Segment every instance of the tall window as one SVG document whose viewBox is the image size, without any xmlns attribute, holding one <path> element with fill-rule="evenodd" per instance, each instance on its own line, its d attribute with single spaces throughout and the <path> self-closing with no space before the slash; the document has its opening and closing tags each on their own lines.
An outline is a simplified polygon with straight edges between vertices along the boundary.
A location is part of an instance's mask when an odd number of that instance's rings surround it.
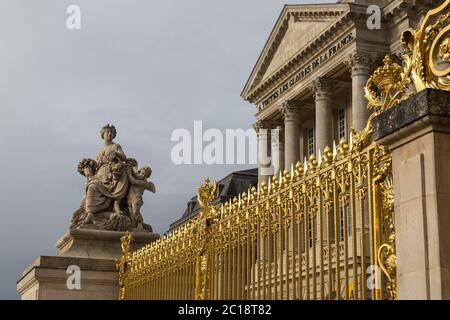
<svg viewBox="0 0 450 320">
<path fill-rule="evenodd" d="M 307 134 L 307 146 L 308 156 L 309 156 L 315 153 L 315 143 L 314 128 L 309 128 Z"/>
<path fill-rule="evenodd" d="M 346 138 L 347 134 L 346 125 L 346 112 L 345 107 L 341 107 L 343 108 L 339 108 L 338 113 L 338 134 L 339 140 L 343 138 Z"/>
</svg>

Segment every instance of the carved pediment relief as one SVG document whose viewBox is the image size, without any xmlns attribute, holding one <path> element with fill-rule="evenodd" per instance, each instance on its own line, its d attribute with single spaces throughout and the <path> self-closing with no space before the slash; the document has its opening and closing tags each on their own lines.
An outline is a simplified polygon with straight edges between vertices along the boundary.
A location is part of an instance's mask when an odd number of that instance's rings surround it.
<svg viewBox="0 0 450 320">
<path fill-rule="evenodd" d="M 288 26 L 286 32 L 283 37 L 267 67 L 262 78 L 263 81 L 286 63 L 298 52 L 332 23 L 332 21 L 324 19 L 310 20 L 310 21 L 299 18 L 294 15 L 291 15 L 288 20 Z"/>
<path fill-rule="evenodd" d="M 348 5 L 342 4 L 324 4 L 319 6 L 315 5 L 289 5 L 285 6 L 261 54 L 249 79 L 242 93 L 245 96 L 256 87 L 270 77 L 288 63 L 296 55 L 350 11 Z"/>
</svg>

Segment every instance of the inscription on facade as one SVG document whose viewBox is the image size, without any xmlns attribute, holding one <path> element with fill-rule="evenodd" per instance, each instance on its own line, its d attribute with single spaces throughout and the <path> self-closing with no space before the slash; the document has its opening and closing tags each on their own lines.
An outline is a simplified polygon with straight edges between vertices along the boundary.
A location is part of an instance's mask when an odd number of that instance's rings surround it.
<svg viewBox="0 0 450 320">
<path fill-rule="evenodd" d="M 260 110 L 266 107 L 270 104 L 278 99 L 292 87 L 311 73 L 351 43 L 355 39 L 353 32 L 352 32 L 337 42 L 321 55 L 317 57 L 295 74 L 288 80 L 280 86 L 265 100 L 259 105 L 259 110 Z"/>
</svg>

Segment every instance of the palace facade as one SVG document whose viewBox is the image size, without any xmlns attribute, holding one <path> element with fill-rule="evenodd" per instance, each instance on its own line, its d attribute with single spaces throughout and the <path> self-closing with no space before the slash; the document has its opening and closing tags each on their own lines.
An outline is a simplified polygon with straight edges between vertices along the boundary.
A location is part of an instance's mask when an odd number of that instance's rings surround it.
<svg viewBox="0 0 450 320">
<path fill-rule="evenodd" d="M 267 182 L 270 176 L 284 170 L 290 170 L 297 162 L 323 151 L 326 146 L 333 147 L 334 143 L 338 144 L 342 138 L 350 139 L 350 129 L 362 130 L 366 125 L 369 114 L 364 88 L 367 81 L 375 68 L 381 65 L 384 55 L 389 54 L 398 62 L 401 51 L 400 42 L 401 33 L 408 28 L 416 28 L 427 11 L 441 3 L 441 1 L 423 0 L 342 0 L 335 4 L 320 4 L 286 5 L 283 9 L 242 92 L 241 96 L 256 107 L 256 123 L 254 127 L 258 134 L 259 154 L 261 160 L 264 155 L 271 155 L 271 163 L 259 163 L 259 182 Z M 368 10 L 370 5 L 376 5 L 381 10 L 378 18 L 376 8 Z M 380 19 L 380 29 L 373 29 L 376 19 Z M 272 166 L 274 170 L 264 170 Z"/>
</svg>

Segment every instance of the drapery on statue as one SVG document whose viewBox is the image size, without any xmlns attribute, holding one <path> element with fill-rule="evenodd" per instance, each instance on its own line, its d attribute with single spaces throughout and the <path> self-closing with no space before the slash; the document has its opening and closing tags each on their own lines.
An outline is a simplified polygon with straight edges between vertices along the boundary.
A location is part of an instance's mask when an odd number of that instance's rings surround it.
<svg viewBox="0 0 450 320">
<path fill-rule="evenodd" d="M 85 228 L 115 231 L 142 230 L 152 232 L 151 226 L 144 223 L 140 210 L 143 204 L 143 194 L 145 190 L 155 193 L 155 184 L 146 180 L 151 176 L 152 170 L 147 166 L 138 169 L 138 164 L 135 159 L 127 158 L 120 145 L 113 142 L 117 133 L 114 126 L 108 124 L 101 129 L 101 136 L 104 141 L 104 146 L 97 156 L 96 161 L 91 159 L 83 159 L 78 166 L 78 172 L 86 178 L 85 194 L 80 207 L 74 214 L 71 223 L 71 229 Z"/>
</svg>

